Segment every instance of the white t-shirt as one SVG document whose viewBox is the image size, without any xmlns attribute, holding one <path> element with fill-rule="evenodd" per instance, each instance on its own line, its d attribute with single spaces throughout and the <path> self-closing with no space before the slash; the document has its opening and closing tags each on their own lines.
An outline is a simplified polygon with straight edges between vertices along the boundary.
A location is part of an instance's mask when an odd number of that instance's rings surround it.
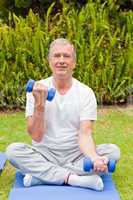
<svg viewBox="0 0 133 200">
<path fill-rule="evenodd" d="M 60 150 L 65 151 L 67 150 L 74 151 L 79 148 L 78 143 L 78 133 L 80 126 L 80 121 L 87 120 L 96 120 L 97 118 L 97 105 L 95 96 L 91 88 L 80 82 L 74 78 L 73 77 L 73 82 L 71 87 L 67 92 L 65 95 L 60 95 L 57 90 L 54 98 L 51 102 L 47 101 L 46 100 L 45 113 L 45 117 L 47 128 L 43 138 L 41 142 L 39 143 L 33 141 L 33 145 L 37 147 L 44 146 L 48 148 L 56 151 Z M 26 112 L 26 117 L 31 116 L 33 115 L 34 109 L 34 98 L 32 94 L 33 93 L 27 93 Z M 54 87 L 53 84 L 53 78 L 52 76 L 44 80 L 41 80 L 42 83 L 49 88 L 49 89 Z"/>
</svg>

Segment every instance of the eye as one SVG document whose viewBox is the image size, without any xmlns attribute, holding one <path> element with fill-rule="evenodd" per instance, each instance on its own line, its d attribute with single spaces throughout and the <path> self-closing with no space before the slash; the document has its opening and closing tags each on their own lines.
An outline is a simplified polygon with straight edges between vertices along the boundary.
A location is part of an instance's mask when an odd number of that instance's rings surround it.
<svg viewBox="0 0 133 200">
<path fill-rule="evenodd" d="M 58 58 L 62 55 L 58 54 L 54 54 L 55 59 L 56 58 Z"/>
<path fill-rule="evenodd" d="M 66 58 L 70 58 L 71 57 L 70 54 L 64 54 L 63 57 Z"/>
</svg>

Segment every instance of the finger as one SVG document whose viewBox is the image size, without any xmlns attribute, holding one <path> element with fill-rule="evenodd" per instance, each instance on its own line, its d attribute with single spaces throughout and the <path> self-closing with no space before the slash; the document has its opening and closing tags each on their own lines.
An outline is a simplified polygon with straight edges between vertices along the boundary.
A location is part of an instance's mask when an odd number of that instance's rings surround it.
<svg viewBox="0 0 133 200">
<path fill-rule="evenodd" d="M 42 92 L 47 93 L 48 90 L 47 87 L 46 87 L 43 85 L 39 83 L 36 83 L 33 88 L 33 91 L 37 91 L 41 92 L 44 91 Z"/>
<path fill-rule="evenodd" d="M 105 165 L 107 165 L 109 160 L 108 159 L 107 157 L 102 157 L 102 160 Z"/>
<path fill-rule="evenodd" d="M 95 164 L 93 169 L 96 173 L 97 171 L 97 166 Z"/>
<path fill-rule="evenodd" d="M 98 173 L 99 171 L 99 169 L 98 168 L 94 168 L 94 172 Z"/>
<path fill-rule="evenodd" d="M 33 89 L 39 89 L 43 88 L 43 85 L 39 83 L 35 83 L 33 87 Z"/>
<path fill-rule="evenodd" d="M 107 172 L 108 170 L 107 165 L 104 165 L 103 169 L 102 167 L 102 172 Z"/>
<path fill-rule="evenodd" d="M 97 164 L 97 165 L 94 166 L 94 171 L 96 172 L 100 172 L 102 168 L 102 166 Z"/>
<path fill-rule="evenodd" d="M 95 172 L 106 172 L 108 169 L 107 169 L 107 165 L 103 163 L 103 160 L 101 160 L 101 161 L 94 164 L 94 170 Z M 102 161 L 102 162 L 101 162 Z"/>
</svg>

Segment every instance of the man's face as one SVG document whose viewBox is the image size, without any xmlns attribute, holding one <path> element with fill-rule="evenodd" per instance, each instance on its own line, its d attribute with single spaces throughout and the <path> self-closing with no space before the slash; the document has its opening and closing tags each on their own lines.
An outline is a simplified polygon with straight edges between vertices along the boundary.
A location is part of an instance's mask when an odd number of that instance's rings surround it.
<svg viewBox="0 0 133 200">
<path fill-rule="evenodd" d="M 53 75 L 60 79 L 65 78 L 70 78 L 68 77 L 72 76 L 72 72 L 75 66 L 74 50 L 72 46 L 68 44 L 55 44 L 53 48 L 51 50 L 49 57 L 49 61 L 50 67 L 53 73 Z"/>
</svg>

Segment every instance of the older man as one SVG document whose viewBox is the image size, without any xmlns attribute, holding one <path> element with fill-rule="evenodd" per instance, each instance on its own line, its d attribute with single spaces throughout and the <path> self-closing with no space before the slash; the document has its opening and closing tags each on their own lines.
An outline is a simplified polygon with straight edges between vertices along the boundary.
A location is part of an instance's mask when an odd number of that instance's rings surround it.
<svg viewBox="0 0 133 200">
<path fill-rule="evenodd" d="M 97 106 L 95 96 L 92 89 L 72 77 L 76 62 L 76 53 L 73 45 L 68 40 L 60 38 L 52 42 L 50 46 L 48 58 L 50 67 L 52 72 L 52 76 L 46 79 L 35 82 L 32 93 L 27 93 L 26 113 L 27 121 L 27 128 L 32 140 L 32 145 L 17 143 L 10 144 L 7 149 L 7 156 L 11 163 L 23 173 L 26 174 L 24 180 L 24 185 L 29 186 L 37 184 L 54 184 L 61 185 L 64 183 L 75 186 L 90 188 L 97 190 L 103 190 L 103 183 L 101 178 L 99 175 L 100 172 L 107 172 L 107 164 L 109 159 L 114 159 L 117 161 L 120 157 L 120 149 L 114 144 L 103 144 L 96 146 L 92 136 L 93 122 L 97 119 L 97 114 L 96 110 Z M 91 158 L 94 163 L 94 173 L 88 173 L 83 171 L 83 161 L 85 155 Z M 48 89 L 52 87 L 56 89 L 56 93 L 54 99 L 50 102 L 46 101 Z"/>
</svg>

